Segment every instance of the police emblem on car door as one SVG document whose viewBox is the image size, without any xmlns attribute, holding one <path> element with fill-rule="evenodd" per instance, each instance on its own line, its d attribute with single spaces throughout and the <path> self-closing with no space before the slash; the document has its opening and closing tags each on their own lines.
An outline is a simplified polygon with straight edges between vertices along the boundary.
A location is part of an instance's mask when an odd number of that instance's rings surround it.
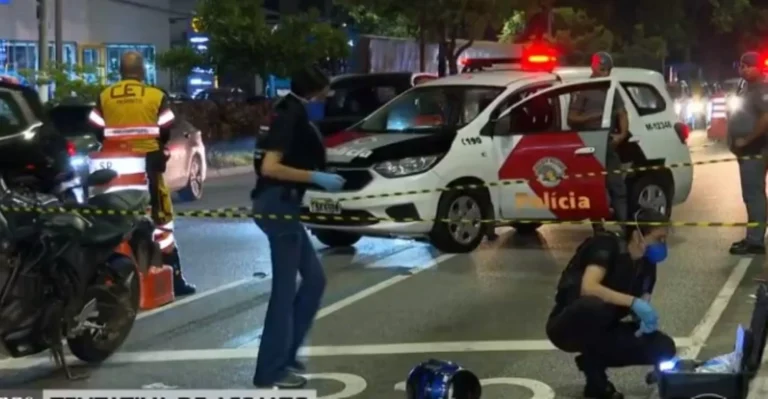
<svg viewBox="0 0 768 399">
<path fill-rule="evenodd" d="M 562 85 L 534 94 L 502 113 L 496 123 L 493 135 L 494 145 L 501 163 L 498 173 L 499 180 L 514 180 L 517 184 L 504 184 L 501 189 L 500 206 L 502 215 L 505 219 L 578 220 L 607 217 L 609 212 L 604 173 L 610 122 L 610 108 L 606 104 L 612 103 L 613 92 L 611 80 L 603 78 Z M 595 114 L 592 121 L 573 127 L 568 124 L 568 118 L 573 103 L 578 98 L 582 102 L 589 98 L 586 111 Z"/>
</svg>

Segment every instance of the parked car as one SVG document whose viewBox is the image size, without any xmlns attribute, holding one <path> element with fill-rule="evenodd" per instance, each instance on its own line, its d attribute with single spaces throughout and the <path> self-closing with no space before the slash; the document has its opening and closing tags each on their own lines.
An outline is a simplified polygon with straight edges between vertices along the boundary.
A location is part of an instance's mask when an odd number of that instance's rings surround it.
<svg viewBox="0 0 768 399">
<path fill-rule="evenodd" d="M 200 130 L 195 127 L 184 119 L 178 119 L 171 130 L 171 139 L 168 146 L 171 152 L 171 156 L 164 176 L 171 189 L 177 192 L 182 200 L 189 201 L 195 201 L 202 197 L 207 168 L 205 150 Z M 88 175 L 88 153 L 99 150 L 101 146 L 96 138 L 94 129 L 88 122 L 88 116 L 94 104 L 70 103 L 63 103 L 52 107 L 49 112 L 50 119 L 57 128 L 74 146 L 76 153 L 72 158 L 73 165 L 83 179 Z"/>
<path fill-rule="evenodd" d="M 234 87 L 221 87 L 219 88 L 210 88 L 199 91 L 193 97 L 194 100 L 205 100 L 212 101 L 218 104 L 232 102 L 240 103 L 245 101 L 247 97 L 246 93 L 242 89 Z"/>
<path fill-rule="evenodd" d="M 330 87 L 331 91 L 326 101 L 325 114 L 324 119 L 316 123 L 319 130 L 325 136 L 337 133 L 355 124 L 397 96 L 418 84 L 436 79 L 436 75 L 424 73 L 395 72 L 390 73 L 353 74 L 341 75 L 332 78 Z"/>
</svg>

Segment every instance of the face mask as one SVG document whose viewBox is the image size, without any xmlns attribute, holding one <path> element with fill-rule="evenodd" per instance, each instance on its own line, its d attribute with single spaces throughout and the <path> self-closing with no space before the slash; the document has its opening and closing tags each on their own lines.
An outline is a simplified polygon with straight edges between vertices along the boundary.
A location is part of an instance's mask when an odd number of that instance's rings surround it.
<svg viewBox="0 0 768 399">
<path fill-rule="evenodd" d="M 312 100 L 305 103 L 305 108 L 308 115 L 310 121 L 319 121 L 324 119 L 325 111 L 325 101 Z"/>
<path fill-rule="evenodd" d="M 646 246 L 644 255 L 648 261 L 655 264 L 663 262 L 667 257 L 668 253 L 668 249 L 666 243 L 658 242 L 657 243 L 653 243 Z"/>
</svg>

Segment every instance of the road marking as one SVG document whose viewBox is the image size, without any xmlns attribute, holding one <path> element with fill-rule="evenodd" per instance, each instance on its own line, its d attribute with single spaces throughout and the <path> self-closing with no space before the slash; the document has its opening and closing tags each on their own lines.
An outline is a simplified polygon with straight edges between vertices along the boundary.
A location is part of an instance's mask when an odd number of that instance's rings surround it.
<svg viewBox="0 0 768 399">
<path fill-rule="evenodd" d="M 558 351 L 548 340 L 514 340 L 510 341 L 480 341 L 383 344 L 323 346 L 313 346 L 301 348 L 300 356 L 307 357 L 369 356 L 374 355 L 454 353 L 540 351 Z M 105 362 L 113 364 L 154 363 L 185 361 L 205 361 L 245 359 L 255 359 L 258 355 L 258 348 L 254 347 L 246 348 L 212 349 L 178 350 L 169 350 L 138 352 L 118 352 Z M 21 358 L 12 363 L 0 363 L 0 370 L 23 369 L 51 363 L 47 358 L 36 357 L 32 358 Z M 692 341 L 687 338 L 675 338 L 676 344 L 681 347 L 692 346 Z M 68 357 L 73 362 L 79 362 L 73 357 Z"/>
<path fill-rule="evenodd" d="M 144 318 L 164 312 L 175 308 L 219 293 L 225 291 L 259 280 L 266 281 L 271 280 L 271 276 L 268 275 L 262 278 L 251 277 L 235 281 L 204 292 L 170 303 L 164 306 L 147 311 L 142 312 L 137 315 L 136 320 L 140 320 Z"/>
<path fill-rule="evenodd" d="M 692 345 L 688 347 L 679 356 L 680 358 L 691 359 L 697 358 L 710 336 L 713 330 L 738 288 L 754 258 L 748 257 L 742 257 L 738 262 L 723 286 L 713 301 L 701 320 L 694 329 L 691 336 Z M 655 386 L 653 390 L 647 398 L 658 398 L 658 390 Z"/>
<path fill-rule="evenodd" d="M 741 283 L 753 259 L 750 257 L 745 257 L 740 259 L 723 286 L 713 301 L 701 320 L 694 329 L 690 337 L 693 343 L 684 353 L 680 355 L 683 358 L 696 358 L 704 347 L 713 330 Z"/>
<path fill-rule="evenodd" d="M 458 255 L 456 254 L 442 254 L 424 264 L 412 267 L 409 274 L 405 275 L 397 275 L 360 291 L 354 294 L 344 298 L 319 310 L 315 320 L 319 320 L 373 295 L 400 282 L 424 271 L 434 267 Z M 260 337 L 239 347 L 244 348 L 251 348 L 258 347 L 260 343 Z M 415 247 L 402 252 L 397 253 L 387 257 L 401 256 L 404 252 L 417 250 L 421 252 L 425 249 L 420 247 Z M 373 263 L 382 262 L 384 258 Z M 257 330 L 257 334 L 260 336 L 261 332 Z M 263 331 L 263 326 L 258 329 Z"/>
<path fill-rule="evenodd" d="M 302 376 L 308 380 L 329 380 L 343 383 L 343 389 L 336 393 L 324 396 L 320 396 L 316 399 L 344 399 L 354 397 L 364 392 L 367 388 L 367 383 L 365 379 L 357 375 L 341 373 L 324 373 L 320 374 L 307 374 Z"/>
</svg>

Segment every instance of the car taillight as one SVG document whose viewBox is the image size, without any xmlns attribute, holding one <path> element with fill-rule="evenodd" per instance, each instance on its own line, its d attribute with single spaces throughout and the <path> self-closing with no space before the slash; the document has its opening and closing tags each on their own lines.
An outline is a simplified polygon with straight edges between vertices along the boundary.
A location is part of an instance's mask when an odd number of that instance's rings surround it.
<svg viewBox="0 0 768 399">
<path fill-rule="evenodd" d="M 680 140 L 683 144 L 686 144 L 690 134 L 690 130 L 689 126 L 683 123 L 676 123 L 674 126 L 675 131 L 677 134 Z"/>
<path fill-rule="evenodd" d="M 67 141 L 67 152 L 70 157 L 73 156 L 75 156 L 77 153 L 75 145 L 72 143 L 73 142 Z"/>
</svg>

